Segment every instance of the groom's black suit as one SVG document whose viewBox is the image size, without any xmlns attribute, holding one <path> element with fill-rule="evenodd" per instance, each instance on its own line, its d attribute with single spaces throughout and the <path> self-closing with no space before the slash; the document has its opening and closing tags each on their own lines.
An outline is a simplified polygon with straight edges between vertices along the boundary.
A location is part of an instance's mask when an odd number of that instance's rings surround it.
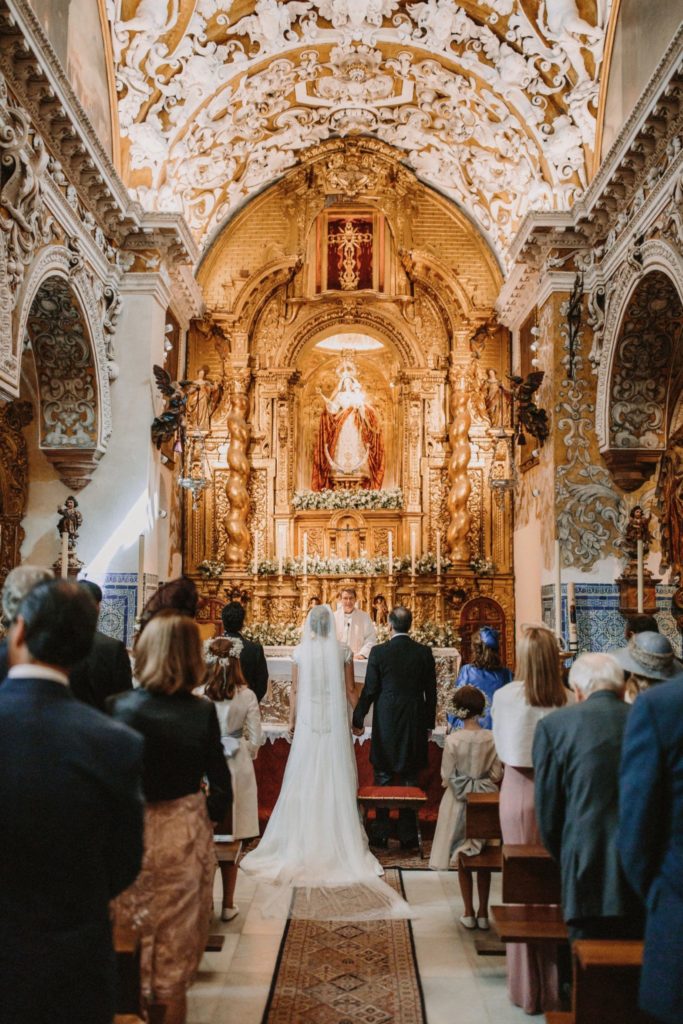
<svg viewBox="0 0 683 1024">
<path fill-rule="evenodd" d="M 436 674 L 434 658 L 430 648 L 414 641 L 406 634 L 398 634 L 384 644 L 373 647 L 369 655 L 365 683 L 353 717 L 354 727 L 361 728 L 370 706 L 374 706 L 370 760 L 374 767 L 375 785 L 388 786 L 396 775 L 402 785 L 416 785 L 418 772 L 428 764 L 428 731 L 434 728 L 436 711 Z M 410 843 L 415 835 L 413 814 L 402 812 L 399 822 L 399 838 L 405 843 Z M 376 837 L 384 841 L 388 833 L 388 811 L 377 811 Z"/>
</svg>

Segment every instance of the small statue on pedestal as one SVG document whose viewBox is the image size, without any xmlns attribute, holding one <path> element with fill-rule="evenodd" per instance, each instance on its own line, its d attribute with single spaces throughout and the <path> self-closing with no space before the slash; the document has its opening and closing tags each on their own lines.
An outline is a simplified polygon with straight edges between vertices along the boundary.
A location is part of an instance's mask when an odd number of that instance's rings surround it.
<svg viewBox="0 0 683 1024">
<path fill-rule="evenodd" d="M 57 525 L 57 529 L 60 536 L 65 533 L 68 534 L 68 546 L 69 552 L 75 552 L 76 542 L 78 538 L 78 531 L 83 521 L 82 515 L 78 510 L 78 503 L 74 496 L 71 495 L 66 498 L 64 505 L 58 507 L 57 512 L 61 517 Z"/>
<path fill-rule="evenodd" d="M 637 566 L 638 541 L 643 541 L 643 555 L 647 556 L 653 539 L 650 528 L 651 515 L 645 513 L 641 505 L 635 505 L 631 511 L 626 525 L 623 537 L 619 543 L 622 551 L 629 560 L 629 564 L 625 571 L 625 575 L 635 575 Z"/>
<path fill-rule="evenodd" d="M 57 511 L 60 517 L 57 526 L 57 530 L 61 540 L 66 534 L 67 540 L 67 575 L 76 577 L 83 567 L 83 563 L 77 558 L 76 545 L 79 534 L 79 530 L 83 522 L 83 517 L 78 508 L 78 502 L 73 495 L 69 495 L 65 500 L 63 505 L 58 506 Z M 60 557 L 53 567 L 56 574 L 60 576 L 62 568 L 62 558 Z"/>
</svg>

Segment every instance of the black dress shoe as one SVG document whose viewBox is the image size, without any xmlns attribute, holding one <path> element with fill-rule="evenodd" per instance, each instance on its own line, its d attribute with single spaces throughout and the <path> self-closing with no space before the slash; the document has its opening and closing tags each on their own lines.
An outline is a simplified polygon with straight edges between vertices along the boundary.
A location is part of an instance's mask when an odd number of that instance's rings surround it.
<svg viewBox="0 0 683 1024">
<path fill-rule="evenodd" d="M 379 849 L 388 849 L 388 838 L 384 837 L 372 837 L 369 841 L 369 846 Z"/>
</svg>

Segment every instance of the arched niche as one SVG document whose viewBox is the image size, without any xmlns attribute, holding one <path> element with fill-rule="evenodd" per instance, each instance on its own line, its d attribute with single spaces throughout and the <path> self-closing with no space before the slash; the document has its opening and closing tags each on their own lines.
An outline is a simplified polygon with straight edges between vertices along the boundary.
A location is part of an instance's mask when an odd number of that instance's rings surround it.
<svg viewBox="0 0 683 1024">
<path fill-rule="evenodd" d="M 671 276 L 659 267 L 654 267 L 636 279 L 625 302 L 623 313 L 610 354 L 609 372 L 605 389 L 605 412 L 603 428 L 606 442 L 602 449 L 602 454 L 617 484 L 627 492 L 636 490 L 652 475 L 666 446 L 670 419 L 683 385 L 683 303 L 678 289 Z"/>
<path fill-rule="evenodd" d="M 365 331 L 355 325 L 349 330 L 343 324 L 335 331 L 331 329 L 312 339 L 299 350 L 296 365 L 299 376 L 297 412 L 297 433 L 299 450 L 312 456 L 298 459 L 296 486 L 303 489 L 315 486 L 309 474 L 314 462 L 314 452 L 320 442 L 319 436 L 321 416 L 325 407 L 325 396 L 329 401 L 343 385 L 343 379 L 350 373 L 360 384 L 365 402 L 380 425 L 384 462 L 381 486 L 385 488 L 400 486 L 402 420 L 398 394 L 398 378 L 402 365 L 399 355 L 385 337 Z M 355 486 L 373 486 L 358 479 Z"/>
<path fill-rule="evenodd" d="M 111 432 L 111 414 L 107 359 L 101 325 L 101 312 L 89 278 L 82 269 L 69 273 L 64 266 L 64 254 L 52 250 L 47 253 L 27 282 L 19 319 L 19 331 L 30 352 L 37 408 L 38 445 L 68 489 L 79 490 L 87 484 L 104 452 Z"/>
</svg>

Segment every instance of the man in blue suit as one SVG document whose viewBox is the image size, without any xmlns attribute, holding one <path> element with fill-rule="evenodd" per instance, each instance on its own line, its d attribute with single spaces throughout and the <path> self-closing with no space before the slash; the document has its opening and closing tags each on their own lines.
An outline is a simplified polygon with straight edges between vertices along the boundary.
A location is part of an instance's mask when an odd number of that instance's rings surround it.
<svg viewBox="0 0 683 1024">
<path fill-rule="evenodd" d="M 68 688 L 68 669 L 90 650 L 98 612 L 92 598 L 82 587 L 63 581 L 38 584 L 22 601 L 9 632 L 9 674 L 0 691 L 0 818 L 3 834 L 0 843 L 0 1024 L 111 1024 L 114 1006 L 114 964 L 108 907 L 109 900 L 134 881 L 142 858 L 143 810 L 141 787 L 143 740 L 137 734 L 76 700 Z"/>
<path fill-rule="evenodd" d="M 620 797 L 619 851 L 627 878 L 646 903 L 647 912 L 644 959 L 640 991 L 640 1004 L 643 1009 L 667 1024 L 679 1024 L 683 1019 L 683 675 L 668 682 L 658 684 L 637 697 L 629 717 L 622 750 Z"/>
</svg>

